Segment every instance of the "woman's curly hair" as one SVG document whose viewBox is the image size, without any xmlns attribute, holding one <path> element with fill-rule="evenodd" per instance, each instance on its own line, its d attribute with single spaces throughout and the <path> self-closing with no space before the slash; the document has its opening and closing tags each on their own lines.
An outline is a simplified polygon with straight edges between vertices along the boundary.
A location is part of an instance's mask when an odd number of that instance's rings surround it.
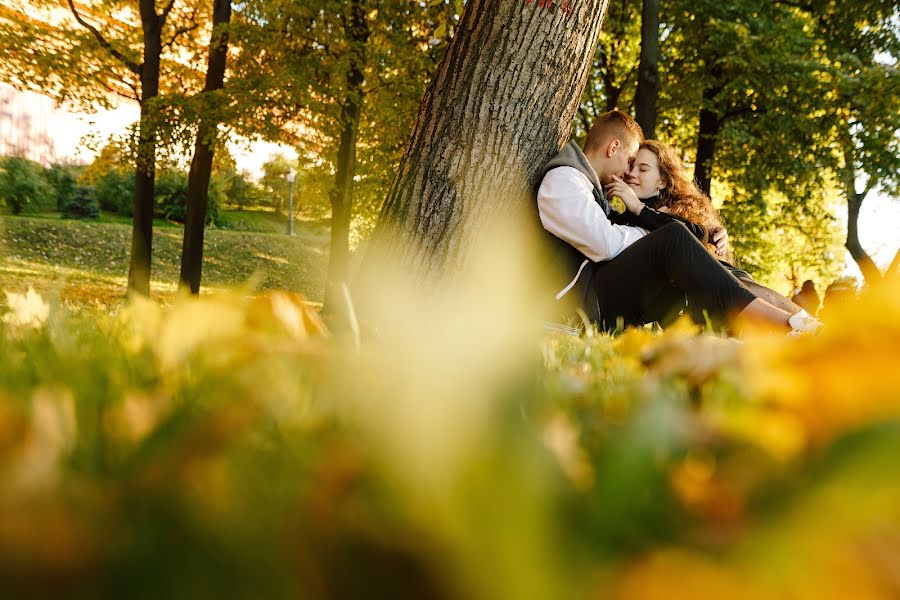
<svg viewBox="0 0 900 600">
<path fill-rule="evenodd" d="M 641 143 L 640 148 L 652 152 L 657 158 L 659 171 L 665 185 L 655 200 L 650 199 L 649 206 L 655 209 L 666 207 L 669 213 L 706 228 L 710 235 L 724 227 L 723 220 L 708 198 L 686 174 L 683 164 L 674 151 L 669 146 L 654 140 L 647 140 Z M 724 258 L 726 262 L 733 263 L 732 248 L 728 247 Z"/>
</svg>

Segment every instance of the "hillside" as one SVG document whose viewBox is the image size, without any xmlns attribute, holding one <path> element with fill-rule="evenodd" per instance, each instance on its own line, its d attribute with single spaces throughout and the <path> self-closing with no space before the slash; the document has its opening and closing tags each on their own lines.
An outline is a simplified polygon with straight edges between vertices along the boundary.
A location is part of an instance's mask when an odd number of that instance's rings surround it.
<svg viewBox="0 0 900 600">
<path fill-rule="evenodd" d="M 0 220 L 0 289 L 22 291 L 30 285 L 44 294 L 58 296 L 69 305 L 98 304 L 108 305 L 117 303 L 125 293 L 127 278 L 131 233 L 130 223 L 72 221 L 37 217 L 18 217 L 2 216 Z M 281 288 L 299 291 L 315 302 L 321 302 L 327 261 L 328 230 L 323 225 L 298 222 L 296 236 L 292 238 L 280 233 L 211 229 L 207 231 L 204 256 L 203 285 L 205 290 L 243 284 L 252 279 L 255 286 L 262 289 Z M 182 236 L 181 227 L 155 227 L 152 272 L 152 292 L 154 297 L 166 298 L 175 291 L 179 271 Z"/>
</svg>

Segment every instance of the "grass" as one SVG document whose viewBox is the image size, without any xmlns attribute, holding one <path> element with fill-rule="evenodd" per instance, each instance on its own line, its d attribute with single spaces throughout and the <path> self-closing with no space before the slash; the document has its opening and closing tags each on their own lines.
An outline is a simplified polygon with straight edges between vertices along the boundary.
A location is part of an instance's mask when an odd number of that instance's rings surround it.
<svg viewBox="0 0 900 600">
<path fill-rule="evenodd" d="M 659 334 L 633 328 L 617 336 L 541 336 L 531 321 L 510 317 L 509 303 L 435 293 L 398 295 L 381 313 L 379 334 L 357 345 L 347 337 L 324 335 L 316 314 L 289 294 L 214 294 L 167 305 L 137 300 L 116 314 L 72 313 L 30 294 L 0 308 L 0 585 L 8 598 L 500 598 L 730 599 L 896 598 L 900 494 L 900 370 L 896 369 L 900 322 L 900 281 L 887 280 L 837 309 L 822 335 L 803 338 L 751 334 L 741 342 L 700 334 L 683 322 Z"/>
<path fill-rule="evenodd" d="M 127 219 L 105 216 L 96 222 L 64 220 L 50 214 L 22 217 L 3 216 L 0 220 L 0 288 L 20 292 L 31 286 L 45 295 L 57 296 L 68 305 L 77 306 L 97 303 L 107 306 L 118 304 L 126 290 L 132 226 Z M 242 284 L 252 279 L 262 289 L 282 288 L 301 292 L 314 303 L 322 300 L 327 253 L 328 229 L 318 223 L 296 221 L 296 237 L 273 232 L 278 218 L 271 214 L 262 217 L 257 211 L 245 211 L 236 218 L 226 211 L 226 219 L 247 229 L 268 224 L 266 232 L 209 228 L 206 234 L 202 285 L 205 290 Z M 166 298 L 175 292 L 180 266 L 182 229 L 174 223 L 155 223 L 151 289 L 155 297 Z"/>
</svg>

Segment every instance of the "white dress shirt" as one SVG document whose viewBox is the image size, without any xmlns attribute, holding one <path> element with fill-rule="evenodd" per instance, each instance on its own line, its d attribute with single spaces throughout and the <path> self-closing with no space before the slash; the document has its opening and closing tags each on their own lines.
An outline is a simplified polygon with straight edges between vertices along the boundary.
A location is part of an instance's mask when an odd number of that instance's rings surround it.
<svg viewBox="0 0 900 600">
<path fill-rule="evenodd" d="M 642 228 L 611 223 L 593 196 L 593 186 L 586 176 L 573 167 L 564 166 L 550 170 L 541 181 L 537 196 L 540 219 L 544 228 L 554 235 L 570 244 L 591 260 L 596 262 L 609 260 L 615 257 L 631 244 L 645 236 L 647 232 Z"/>
</svg>

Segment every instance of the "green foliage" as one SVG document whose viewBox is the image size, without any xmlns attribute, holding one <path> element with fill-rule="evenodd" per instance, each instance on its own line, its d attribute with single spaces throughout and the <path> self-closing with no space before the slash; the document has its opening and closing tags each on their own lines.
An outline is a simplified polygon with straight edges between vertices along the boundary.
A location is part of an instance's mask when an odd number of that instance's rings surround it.
<svg viewBox="0 0 900 600">
<path fill-rule="evenodd" d="M 900 79 L 896 65 L 899 45 L 895 3 L 877 0 L 790 2 L 678 0 L 661 4 L 659 75 L 660 91 L 657 133 L 661 140 L 678 148 L 686 163 L 694 162 L 699 144 L 699 115 L 702 108 L 715 115 L 719 127 L 710 133 L 716 145 L 712 163 L 713 199 L 721 206 L 739 258 L 760 278 L 783 285 L 785 275 L 808 271 L 818 277 L 833 272 L 832 258 L 844 254 L 831 222 L 832 200 L 838 190 L 845 199 L 860 179 L 867 189 L 897 191 L 900 155 Z M 572 133 L 581 137 L 592 118 L 614 106 L 631 112 L 639 42 L 639 4 L 610 5 L 592 71 Z M 792 249 L 804 250 L 798 261 L 788 254 Z M 797 232 L 797 237 L 788 243 L 787 231 Z"/>
<path fill-rule="evenodd" d="M 100 207 L 95 197 L 93 189 L 85 186 L 80 186 L 74 189 L 70 197 L 65 200 L 61 208 L 62 218 L 79 219 L 95 219 L 99 217 L 100 211 Z"/>
<path fill-rule="evenodd" d="M 264 204 L 269 205 L 277 212 L 286 212 L 289 199 L 291 185 L 288 181 L 288 174 L 292 169 L 296 170 L 296 163 L 281 154 L 277 154 L 263 164 L 263 176 L 258 180 Z"/>
<path fill-rule="evenodd" d="M 840 275 L 843 265 L 842 239 L 844 230 L 835 216 L 839 202 L 834 192 L 828 197 L 811 198 L 799 196 L 788 197 L 771 191 L 752 196 L 747 195 L 739 202 L 728 202 L 723 206 L 722 215 L 729 227 L 729 234 L 740 267 L 748 271 L 760 282 L 778 291 L 789 293 L 799 288 L 804 280 L 811 279 L 818 283 L 821 289 Z"/>
<path fill-rule="evenodd" d="M 328 206 L 335 172 L 342 108 L 348 99 L 346 76 L 354 45 L 345 26 L 346 3 L 335 0 L 322 0 L 284 5 L 260 0 L 242 3 L 236 7 L 232 39 L 235 46 L 245 48 L 230 65 L 229 93 L 237 100 L 231 103 L 238 112 L 229 122 L 239 134 L 275 139 L 295 145 L 300 156 L 298 181 L 302 196 L 301 211 L 311 208 L 316 216 Z M 365 58 L 361 121 L 358 132 L 352 210 L 356 227 L 364 235 L 373 223 L 393 178 L 418 108 L 418 103 L 456 24 L 462 2 L 379 2 L 364 0 L 369 36 L 363 51 Z M 287 190 L 278 179 L 287 170 L 283 169 L 263 178 L 262 187 L 282 212 Z"/>
<path fill-rule="evenodd" d="M 223 190 L 224 196 L 228 204 L 241 210 L 251 206 L 256 206 L 262 203 L 262 197 L 260 189 L 250 178 L 248 173 L 244 172 L 239 172 L 233 169 L 229 169 L 224 172 L 214 172 L 213 177 L 220 180 Z"/>
<path fill-rule="evenodd" d="M 109 170 L 96 180 L 95 189 L 95 196 L 102 210 L 129 217 L 132 215 L 135 178 L 134 172 L 124 172 L 116 170 Z"/>
<path fill-rule="evenodd" d="M 187 205 L 188 175 L 180 171 L 166 170 L 159 174 L 156 184 L 154 212 L 155 217 L 180 223 L 184 223 L 186 217 Z M 220 179 L 211 179 L 208 194 L 206 221 L 207 225 L 217 223 L 219 212 L 219 207 L 225 198 L 223 183 Z"/>
<path fill-rule="evenodd" d="M 59 211 L 74 196 L 76 189 L 76 182 L 84 168 L 79 167 L 60 165 L 56 164 L 45 170 L 44 175 L 47 181 L 55 189 L 56 207 Z"/>
<path fill-rule="evenodd" d="M 0 157 L 0 202 L 13 214 L 19 214 L 29 209 L 38 210 L 55 206 L 55 191 L 47 182 L 44 176 L 42 166 L 26 158 L 15 156 Z"/>
</svg>

